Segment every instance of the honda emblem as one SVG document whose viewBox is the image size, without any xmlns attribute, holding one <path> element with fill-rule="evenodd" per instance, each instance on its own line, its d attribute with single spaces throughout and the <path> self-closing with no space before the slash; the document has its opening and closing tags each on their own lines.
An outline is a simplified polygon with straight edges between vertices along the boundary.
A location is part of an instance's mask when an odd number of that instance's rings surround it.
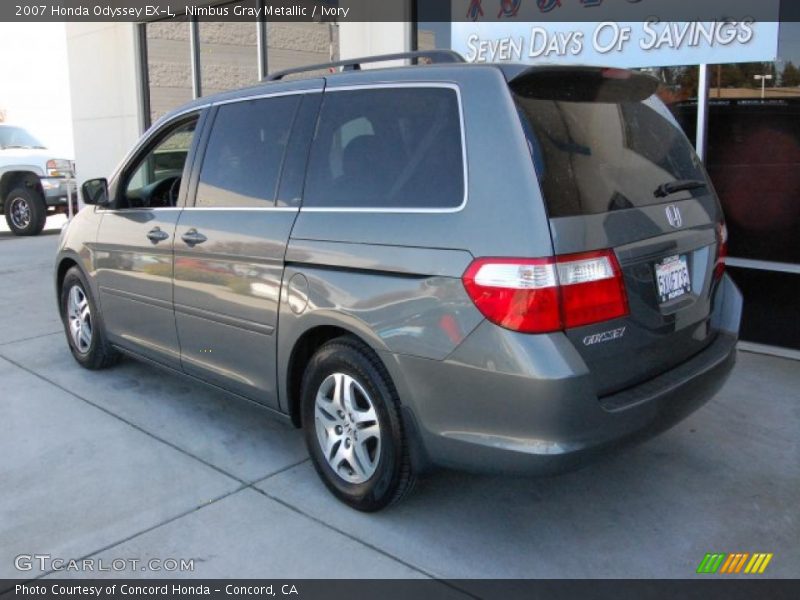
<svg viewBox="0 0 800 600">
<path fill-rule="evenodd" d="M 683 225 L 682 216 L 678 207 L 674 205 L 671 205 L 666 208 L 666 214 L 668 221 L 673 228 L 679 228 Z"/>
</svg>

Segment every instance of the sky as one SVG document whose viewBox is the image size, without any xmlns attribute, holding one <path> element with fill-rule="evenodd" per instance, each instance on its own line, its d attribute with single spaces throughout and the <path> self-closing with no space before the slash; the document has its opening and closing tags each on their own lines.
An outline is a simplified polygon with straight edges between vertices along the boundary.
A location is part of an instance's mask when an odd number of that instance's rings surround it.
<svg viewBox="0 0 800 600">
<path fill-rule="evenodd" d="M 0 23 L 0 110 L 5 110 L 7 123 L 24 126 L 56 154 L 63 158 L 73 158 L 73 144 L 65 28 L 63 23 Z"/>
</svg>

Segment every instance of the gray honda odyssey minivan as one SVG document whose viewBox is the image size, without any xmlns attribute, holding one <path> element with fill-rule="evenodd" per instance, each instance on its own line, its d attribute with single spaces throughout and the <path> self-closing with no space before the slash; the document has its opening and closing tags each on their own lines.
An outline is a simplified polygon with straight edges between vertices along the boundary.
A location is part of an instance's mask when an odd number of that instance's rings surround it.
<svg viewBox="0 0 800 600">
<path fill-rule="evenodd" d="M 70 350 L 80 365 L 95 370 L 113 365 L 122 353 L 173 370 L 259 404 L 303 430 L 309 453 L 322 480 L 337 497 L 358 510 L 378 511 L 410 491 L 417 474 L 435 466 L 498 472 L 544 473 L 582 465 L 588 456 L 670 426 L 712 398 L 734 366 L 742 296 L 724 270 L 727 234 L 719 202 L 701 162 L 666 107 L 656 97 L 658 81 L 645 74 L 615 69 L 465 64 L 456 54 L 436 52 L 403 55 L 416 62 L 422 54 L 432 64 L 361 70 L 359 64 L 387 57 L 331 64 L 341 72 L 288 80 L 280 72 L 256 87 L 199 99 L 159 119 L 109 179 L 86 181 L 82 191 L 86 205 L 62 233 L 56 268 L 58 301 Z"/>
</svg>

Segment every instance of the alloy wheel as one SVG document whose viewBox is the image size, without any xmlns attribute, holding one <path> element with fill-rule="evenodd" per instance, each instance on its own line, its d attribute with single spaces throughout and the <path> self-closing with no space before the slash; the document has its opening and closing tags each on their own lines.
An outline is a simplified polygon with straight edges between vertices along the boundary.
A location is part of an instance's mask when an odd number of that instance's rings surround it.
<svg viewBox="0 0 800 600">
<path fill-rule="evenodd" d="M 11 200 L 11 205 L 9 213 L 11 221 L 16 228 L 21 229 L 27 228 L 31 222 L 31 211 L 27 199 L 20 197 L 16 197 Z"/>
<path fill-rule="evenodd" d="M 338 372 L 330 375 L 322 382 L 317 392 L 315 402 L 315 429 L 320 448 L 329 466 L 344 480 L 350 483 L 359 484 L 366 482 L 376 471 L 380 455 L 381 441 L 381 431 L 376 411 L 372 400 L 362 385 L 349 375 Z"/>
<path fill-rule="evenodd" d="M 78 285 L 73 285 L 69 292 L 67 304 L 67 314 L 69 321 L 70 334 L 73 342 L 76 348 L 81 354 L 85 354 L 89 351 L 92 340 L 92 317 L 88 299 L 83 289 Z"/>
</svg>

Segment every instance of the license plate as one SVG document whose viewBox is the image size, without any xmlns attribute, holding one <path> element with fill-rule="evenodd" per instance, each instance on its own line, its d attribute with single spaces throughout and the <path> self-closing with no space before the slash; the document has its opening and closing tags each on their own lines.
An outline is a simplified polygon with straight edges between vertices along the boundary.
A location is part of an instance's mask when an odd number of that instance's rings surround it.
<svg viewBox="0 0 800 600">
<path fill-rule="evenodd" d="M 688 261 L 686 255 L 680 256 L 672 256 L 664 259 L 655 265 L 655 273 L 660 303 L 665 303 L 676 299 L 686 294 L 691 293 L 691 283 L 688 266 Z"/>
</svg>

